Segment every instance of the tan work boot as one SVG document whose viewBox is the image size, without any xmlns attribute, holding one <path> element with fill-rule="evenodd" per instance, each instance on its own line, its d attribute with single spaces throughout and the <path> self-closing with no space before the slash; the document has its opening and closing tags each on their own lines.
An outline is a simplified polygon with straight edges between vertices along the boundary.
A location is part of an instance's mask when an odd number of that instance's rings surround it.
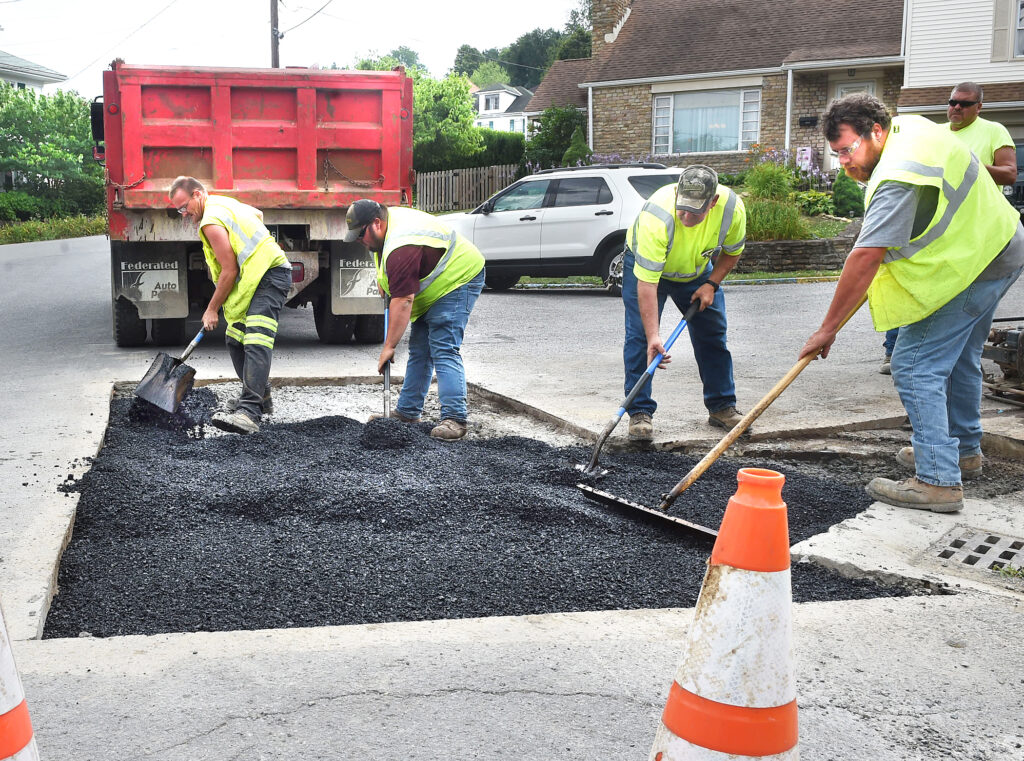
<svg viewBox="0 0 1024 761">
<path fill-rule="evenodd" d="M 982 456 L 979 452 L 979 454 L 967 456 L 961 456 L 959 460 L 959 465 L 962 480 L 972 480 L 982 475 L 983 469 L 983 463 Z M 898 452 L 896 458 L 899 463 L 912 470 L 916 470 L 916 462 L 913 447 L 903 447 Z"/>
<path fill-rule="evenodd" d="M 742 420 L 743 416 L 739 413 L 735 407 L 728 407 L 709 414 L 708 423 L 713 426 L 723 428 L 730 431 Z"/>
<path fill-rule="evenodd" d="M 876 500 L 895 506 L 912 509 L 928 510 L 939 513 L 948 513 L 960 511 L 963 506 L 963 486 L 935 486 L 913 477 L 899 482 L 881 478 L 875 478 L 866 487 L 866 492 Z"/>
<path fill-rule="evenodd" d="M 273 402 L 269 389 L 262 401 L 262 414 L 269 415 L 273 413 Z M 225 401 L 223 405 L 223 409 L 228 412 L 234 412 L 238 409 L 240 402 L 240 397 L 232 397 Z"/>
<path fill-rule="evenodd" d="M 630 415 L 628 430 L 628 438 L 633 441 L 648 442 L 653 441 L 653 429 L 652 416 L 646 412 L 635 413 Z"/>
<path fill-rule="evenodd" d="M 251 434 L 259 431 L 259 424 L 242 411 L 228 412 L 222 411 L 218 411 L 211 418 L 211 424 L 216 427 L 227 432 L 242 434 Z"/>
<path fill-rule="evenodd" d="M 885 355 L 883 362 L 880 366 L 879 371 L 880 374 L 891 375 L 891 355 Z"/>
<path fill-rule="evenodd" d="M 430 437 L 443 440 L 455 440 L 460 439 L 467 434 L 467 423 L 448 418 L 443 420 L 430 431 Z"/>
<path fill-rule="evenodd" d="M 399 413 L 396 409 L 392 409 L 390 413 L 390 418 L 399 420 L 400 422 L 407 423 L 416 423 L 420 422 L 420 417 L 413 418 L 409 418 Z M 367 422 L 370 422 L 385 417 L 381 414 L 375 414 L 370 415 Z"/>
</svg>

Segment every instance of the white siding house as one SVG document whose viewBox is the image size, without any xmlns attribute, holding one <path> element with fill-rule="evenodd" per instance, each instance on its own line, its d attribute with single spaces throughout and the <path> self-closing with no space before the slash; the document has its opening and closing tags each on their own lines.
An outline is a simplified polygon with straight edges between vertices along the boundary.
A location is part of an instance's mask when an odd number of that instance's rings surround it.
<svg viewBox="0 0 1024 761">
<path fill-rule="evenodd" d="M 525 87 L 496 84 L 477 91 L 473 96 L 476 100 L 477 116 L 474 122 L 475 126 L 500 131 L 526 134 L 526 106 L 534 94 Z"/>
<path fill-rule="evenodd" d="M 14 86 L 23 89 L 27 88 L 41 90 L 44 85 L 64 81 L 68 78 L 60 73 L 5 52 L 0 50 L 0 80 L 8 82 Z"/>
</svg>

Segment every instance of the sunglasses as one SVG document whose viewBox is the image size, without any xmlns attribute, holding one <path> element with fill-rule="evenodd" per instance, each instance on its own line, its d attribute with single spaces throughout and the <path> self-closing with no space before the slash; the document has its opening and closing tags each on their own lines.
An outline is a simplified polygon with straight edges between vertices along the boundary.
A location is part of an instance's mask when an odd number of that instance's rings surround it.
<svg viewBox="0 0 1024 761">
<path fill-rule="evenodd" d="M 974 101 L 968 100 L 950 99 L 948 102 L 949 106 L 954 107 L 958 106 L 962 108 L 967 108 L 975 105 L 980 101 L 972 100 Z"/>
</svg>

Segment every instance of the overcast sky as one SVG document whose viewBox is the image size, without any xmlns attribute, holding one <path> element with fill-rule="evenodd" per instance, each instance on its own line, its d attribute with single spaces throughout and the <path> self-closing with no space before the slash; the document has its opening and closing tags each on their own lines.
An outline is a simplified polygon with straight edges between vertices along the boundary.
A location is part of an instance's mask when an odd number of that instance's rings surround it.
<svg viewBox="0 0 1024 761">
<path fill-rule="evenodd" d="M 70 78 L 56 87 L 75 90 L 89 99 L 102 93 L 101 73 L 115 57 L 133 64 L 180 64 L 219 66 L 270 67 L 269 0 L 0 0 L 0 49 L 61 73 Z M 327 0 L 279 0 L 279 26 L 286 34 L 280 42 L 280 65 L 348 66 L 367 54 L 384 54 L 402 44 L 413 49 L 434 76 L 443 76 L 452 65 L 457 48 L 464 43 L 482 49 L 507 46 L 522 34 L 536 28 L 563 28 L 577 0 L 521 0 L 499 4 L 478 0 L 392 0 L 388 2 L 333 0 L 313 18 L 305 23 Z"/>
</svg>

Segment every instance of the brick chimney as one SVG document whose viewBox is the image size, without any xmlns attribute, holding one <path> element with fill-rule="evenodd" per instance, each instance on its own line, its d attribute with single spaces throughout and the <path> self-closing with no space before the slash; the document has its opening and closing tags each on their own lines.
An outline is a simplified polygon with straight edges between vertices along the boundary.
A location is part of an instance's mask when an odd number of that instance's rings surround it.
<svg viewBox="0 0 1024 761">
<path fill-rule="evenodd" d="M 592 57 L 597 58 L 607 45 L 611 44 L 618 32 L 629 11 L 633 0 L 593 0 L 592 7 Z"/>
</svg>

